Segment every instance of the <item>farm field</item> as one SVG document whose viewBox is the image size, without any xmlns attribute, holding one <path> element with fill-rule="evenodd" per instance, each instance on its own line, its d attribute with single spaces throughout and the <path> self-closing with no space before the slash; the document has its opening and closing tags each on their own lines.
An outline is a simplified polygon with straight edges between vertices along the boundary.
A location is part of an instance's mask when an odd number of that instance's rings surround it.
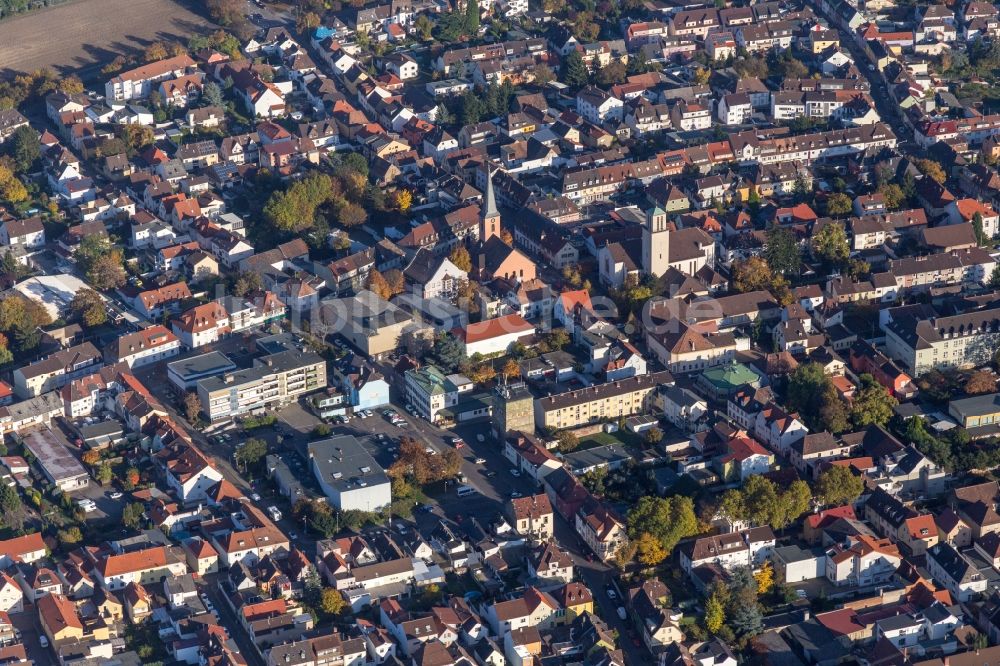
<svg viewBox="0 0 1000 666">
<path fill-rule="evenodd" d="M 76 72 L 84 79 L 99 77 L 101 66 L 119 54 L 133 53 L 156 41 L 174 39 L 185 42 L 190 35 L 211 28 L 211 22 L 193 11 L 187 4 L 168 0 L 76 0 L 68 3 L 0 21 L 0 79 L 43 67 L 62 73 Z"/>
</svg>

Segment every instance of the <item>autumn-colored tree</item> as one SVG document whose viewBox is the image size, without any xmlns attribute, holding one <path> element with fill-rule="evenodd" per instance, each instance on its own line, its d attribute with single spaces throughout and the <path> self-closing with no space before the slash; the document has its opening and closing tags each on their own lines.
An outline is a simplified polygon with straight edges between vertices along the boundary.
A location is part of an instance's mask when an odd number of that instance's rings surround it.
<svg viewBox="0 0 1000 666">
<path fill-rule="evenodd" d="M 915 162 L 916 168 L 925 176 L 942 185 L 946 181 L 947 177 L 944 171 L 936 161 L 929 159 L 920 159 Z"/>
<path fill-rule="evenodd" d="M 81 457 L 82 462 L 87 465 L 92 467 L 100 463 L 101 457 L 99 451 L 91 449 L 84 452 Z"/>
<path fill-rule="evenodd" d="M 69 95 L 74 95 L 83 93 L 85 89 L 81 79 L 75 75 L 70 75 L 60 80 L 58 84 L 58 89 L 63 93 Z"/>
<path fill-rule="evenodd" d="M 711 69 L 699 67 L 695 70 L 693 78 L 695 82 L 699 85 L 705 85 L 708 83 L 711 76 Z"/>
<path fill-rule="evenodd" d="M 185 394 L 184 399 L 184 408 L 185 416 L 190 423 L 197 423 L 201 409 L 201 403 L 197 393 L 192 391 Z"/>
<path fill-rule="evenodd" d="M 472 263 L 470 254 L 468 250 L 465 246 L 459 245 L 450 254 L 449 259 L 457 268 L 468 273 L 472 271 Z"/>
<path fill-rule="evenodd" d="M 705 627 L 708 632 L 714 635 L 718 633 L 724 625 L 725 621 L 725 606 L 723 602 L 717 594 L 713 594 L 706 600 L 705 609 Z"/>
<path fill-rule="evenodd" d="M 28 194 L 27 190 L 23 184 L 16 176 L 12 167 L 13 161 L 7 161 L 4 163 L 0 163 L 0 200 L 4 200 L 13 203 L 18 203 L 28 199 Z"/>
<path fill-rule="evenodd" d="M 364 208 L 354 203 L 348 202 L 340 207 L 338 213 L 338 218 L 341 224 L 348 227 L 357 226 L 366 223 L 368 215 Z"/>
<path fill-rule="evenodd" d="M 965 392 L 970 395 L 975 395 L 995 392 L 997 387 L 997 380 L 993 373 L 987 370 L 979 370 L 972 373 L 965 386 Z"/>
<path fill-rule="evenodd" d="M 770 561 L 765 561 L 759 570 L 754 574 L 754 578 L 757 584 L 757 588 L 758 594 L 764 595 L 771 590 L 775 581 L 775 575 L 773 567 Z"/>
<path fill-rule="evenodd" d="M 323 588 L 321 599 L 321 607 L 324 612 L 330 615 L 339 615 L 346 609 L 347 604 L 342 595 L 337 589 L 330 587 Z"/>
<path fill-rule="evenodd" d="M 752 256 L 747 259 L 734 261 L 732 269 L 732 283 L 735 290 L 741 292 L 746 292 L 767 289 L 774 280 L 774 275 L 766 261 L 762 257 Z"/>
<path fill-rule="evenodd" d="M 81 322 L 86 327 L 90 328 L 99 326 L 107 321 L 107 311 L 102 297 L 92 289 L 81 289 L 75 294 L 68 307 L 71 319 Z"/>
<path fill-rule="evenodd" d="M 377 269 L 372 269 L 369 273 L 366 286 L 371 291 L 383 299 L 388 300 L 392 295 L 392 291 L 384 276 Z"/>
<path fill-rule="evenodd" d="M 412 205 L 413 197 L 412 193 L 406 189 L 401 189 L 396 192 L 395 199 L 395 203 L 398 210 L 402 213 L 406 213 Z"/>
<path fill-rule="evenodd" d="M 508 359 L 505 363 L 502 369 L 502 374 L 506 376 L 509 379 L 519 377 L 521 373 L 518 363 L 512 359 Z"/>
<path fill-rule="evenodd" d="M 652 567 L 657 565 L 667 557 L 668 553 L 663 547 L 660 541 L 648 533 L 643 533 L 637 541 L 637 558 L 639 562 L 647 566 Z"/>
<path fill-rule="evenodd" d="M 143 60 L 147 63 L 162 60 L 168 57 L 167 45 L 162 42 L 154 42 L 146 48 L 143 54 Z"/>
<path fill-rule="evenodd" d="M 499 232 L 499 238 L 505 243 L 510 246 L 513 246 L 513 237 L 510 231 L 505 228 L 501 228 Z"/>
<path fill-rule="evenodd" d="M 296 28 L 298 32 L 305 33 L 315 29 L 321 25 L 321 19 L 319 15 L 314 12 L 305 12 L 303 13 L 299 13 L 296 19 Z"/>
<path fill-rule="evenodd" d="M 390 269 L 383 275 L 388 285 L 392 295 L 396 295 L 405 291 L 406 286 L 404 274 L 398 269 Z"/>
<path fill-rule="evenodd" d="M 475 368 L 469 375 L 469 377 L 475 384 L 481 384 L 493 380 L 496 376 L 496 369 L 489 363 L 485 363 Z"/>
<path fill-rule="evenodd" d="M 140 474 L 138 469 L 134 467 L 131 467 L 126 470 L 125 479 L 127 483 L 134 487 L 140 482 Z"/>
</svg>

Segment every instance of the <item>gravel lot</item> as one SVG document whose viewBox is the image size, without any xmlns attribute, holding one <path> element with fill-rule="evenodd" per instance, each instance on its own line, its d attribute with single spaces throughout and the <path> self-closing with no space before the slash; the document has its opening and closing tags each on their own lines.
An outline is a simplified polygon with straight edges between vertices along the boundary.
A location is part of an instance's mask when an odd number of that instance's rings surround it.
<svg viewBox="0 0 1000 666">
<path fill-rule="evenodd" d="M 63 5 L 0 21 L 0 79 L 46 66 L 64 73 L 76 70 L 85 80 L 99 77 L 100 64 L 111 60 L 118 54 L 136 52 L 154 41 L 175 39 L 184 42 L 193 34 L 204 31 L 212 26 L 207 20 L 190 9 L 195 4 L 170 0 L 76 0 Z"/>
</svg>

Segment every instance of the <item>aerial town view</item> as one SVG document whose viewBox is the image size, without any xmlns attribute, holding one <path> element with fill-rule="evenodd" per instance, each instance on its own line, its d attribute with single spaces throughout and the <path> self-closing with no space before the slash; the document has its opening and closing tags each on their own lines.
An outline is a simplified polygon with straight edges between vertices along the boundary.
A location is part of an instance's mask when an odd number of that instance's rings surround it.
<svg viewBox="0 0 1000 666">
<path fill-rule="evenodd" d="M 1000 8 L 987 0 L 0 0 L 0 666 L 1000 666 Z"/>
</svg>

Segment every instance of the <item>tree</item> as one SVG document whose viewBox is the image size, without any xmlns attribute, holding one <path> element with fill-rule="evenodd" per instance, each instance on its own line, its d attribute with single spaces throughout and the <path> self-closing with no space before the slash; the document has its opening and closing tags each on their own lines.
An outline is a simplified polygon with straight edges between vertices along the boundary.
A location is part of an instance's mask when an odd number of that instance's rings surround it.
<svg viewBox="0 0 1000 666">
<path fill-rule="evenodd" d="M 566 453 L 570 452 L 578 448 L 580 443 L 578 436 L 571 432 L 565 430 L 559 432 L 556 437 L 559 451 Z"/>
<path fill-rule="evenodd" d="M 705 610 L 705 627 L 708 632 L 714 635 L 718 633 L 723 627 L 725 620 L 725 607 L 718 594 L 713 594 L 706 599 Z"/>
<path fill-rule="evenodd" d="M 578 52 L 574 50 L 563 59 L 561 68 L 560 77 L 561 82 L 572 88 L 579 88 L 585 86 L 588 82 L 589 77 L 587 69 L 582 57 Z"/>
<path fill-rule="evenodd" d="M 653 427 L 646 431 L 645 440 L 646 443 L 651 446 L 658 444 L 663 438 L 664 434 L 662 430 L 656 427 Z"/>
<path fill-rule="evenodd" d="M 753 475 L 747 481 L 740 493 L 744 509 L 742 517 L 757 525 L 769 525 L 779 530 L 790 524 L 809 509 L 811 498 L 811 492 L 807 484 L 800 480 L 795 481 L 782 491 L 770 480 L 760 475 Z"/>
<path fill-rule="evenodd" d="M 551 67 L 545 64 L 539 64 L 534 69 L 534 83 L 543 88 L 556 79 L 556 74 Z"/>
<path fill-rule="evenodd" d="M 770 561 L 765 561 L 759 570 L 753 575 L 756 582 L 758 594 L 767 594 L 773 587 L 775 580 L 775 575 L 773 567 Z"/>
<path fill-rule="evenodd" d="M 627 77 L 626 65 L 618 60 L 614 60 L 598 70 L 595 79 L 596 83 L 601 86 L 606 87 L 621 83 L 625 81 Z"/>
<path fill-rule="evenodd" d="M 79 77 L 75 75 L 70 75 L 60 80 L 58 87 L 59 91 L 67 95 L 75 95 L 84 93 L 85 89 L 83 83 Z"/>
<path fill-rule="evenodd" d="M 421 13 L 417 18 L 414 24 L 414 27 L 420 35 L 421 40 L 426 42 L 432 40 L 432 33 L 434 25 L 432 21 L 428 18 L 426 14 Z"/>
<path fill-rule="evenodd" d="M 987 370 L 979 370 L 972 373 L 965 386 L 965 392 L 970 395 L 975 395 L 995 392 L 997 387 L 997 381 L 995 375 L 991 372 Z"/>
<path fill-rule="evenodd" d="M 656 566 L 666 558 L 668 554 L 661 542 L 652 535 L 648 533 L 643 533 L 637 541 L 637 558 L 640 563 L 650 567 Z"/>
<path fill-rule="evenodd" d="M 3 483 L 0 487 L 0 509 L 6 514 L 10 514 L 21 510 L 23 507 L 19 494 L 15 487 Z"/>
<path fill-rule="evenodd" d="M 260 273 L 249 272 L 240 272 L 233 284 L 232 290 L 233 294 L 239 297 L 243 297 L 254 292 L 262 290 L 263 284 Z"/>
<path fill-rule="evenodd" d="M 57 538 L 62 546 L 71 546 L 79 543 L 83 540 L 83 535 L 79 527 L 72 526 L 64 530 L 58 530 Z"/>
<path fill-rule="evenodd" d="M 97 289 L 102 291 L 119 287 L 125 283 L 127 276 L 123 266 L 124 256 L 121 250 L 112 246 L 110 241 L 106 236 L 96 235 L 84 236 L 76 253 L 77 260 L 84 272 L 89 283 Z"/>
<path fill-rule="evenodd" d="M 848 466 L 838 465 L 829 468 L 820 474 L 816 481 L 815 490 L 815 495 L 818 501 L 824 505 L 838 506 L 852 502 L 858 498 L 864 489 L 864 480 Z"/>
<path fill-rule="evenodd" d="M 243 445 L 237 448 L 234 456 L 237 462 L 245 466 L 254 465 L 264 458 L 268 451 L 268 445 L 265 440 L 257 438 L 250 438 L 245 441 Z"/>
<path fill-rule="evenodd" d="M 406 287 L 405 276 L 399 269 L 391 269 L 384 274 L 384 277 L 389 287 L 391 295 L 396 295 L 405 291 Z"/>
<path fill-rule="evenodd" d="M 520 376 L 520 367 L 514 359 L 508 359 L 504 364 L 501 373 L 508 378 L 516 378 Z"/>
<path fill-rule="evenodd" d="M 21 126 L 7 139 L 5 153 L 11 157 L 14 163 L 14 167 L 18 173 L 25 174 L 33 171 L 41 156 L 41 150 L 38 135 L 30 126 Z"/>
<path fill-rule="evenodd" d="M 100 452 L 95 449 L 89 449 L 82 454 L 81 459 L 83 463 L 91 467 L 95 466 L 100 463 L 101 457 Z"/>
<path fill-rule="evenodd" d="M 629 538 L 638 539 L 646 532 L 658 540 L 661 546 L 668 554 L 672 552 L 681 539 L 692 536 L 698 532 L 698 521 L 695 514 L 693 501 L 690 497 L 678 496 L 663 498 L 643 495 L 629 513 L 626 521 Z"/>
<path fill-rule="evenodd" d="M 167 46 L 162 42 L 154 42 L 146 48 L 143 54 L 143 60 L 147 63 L 162 60 L 168 57 Z"/>
<path fill-rule="evenodd" d="M 108 485 L 114 477 L 113 470 L 109 462 L 103 462 L 98 467 L 96 475 L 97 480 L 103 485 Z"/>
<path fill-rule="evenodd" d="M 371 291 L 383 299 L 388 300 L 392 295 L 391 289 L 388 283 L 380 272 L 373 268 L 369 273 L 366 286 Z"/>
<path fill-rule="evenodd" d="M 920 159 L 915 162 L 916 168 L 925 176 L 942 185 L 947 179 L 945 172 L 938 163 L 930 159 Z"/>
<path fill-rule="evenodd" d="M 204 86 L 202 98 L 206 105 L 223 107 L 224 100 L 221 87 L 216 82 L 209 82 Z"/>
<path fill-rule="evenodd" d="M 481 22 L 480 9 L 478 0 L 468 0 L 466 5 L 465 24 L 466 30 L 470 35 L 474 35 L 478 34 Z"/>
<path fill-rule="evenodd" d="M 338 207 L 337 214 L 338 219 L 341 224 L 347 227 L 354 227 L 365 223 L 368 218 L 368 214 L 362 206 L 352 202 L 347 202 Z"/>
<path fill-rule="evenodd" d="M 475 91 L 469 90 L 464 93 L 461 99 L 460 118 L 463 125 L 476 124 L 486 115 L 487 111 L 486 105 L 480 97 Z"/>
<path fill-rule="evenodd" d="M 706 85 L 709 81 L 711 77 L 711 70 L 707 68 L 699 67 L 694 70 L 693 77 L 694 82 L 699 85 Z"/>
<path fill-rule="evenodd" d="M 124 480 L 128 487 L 132 488 L 136 487 L 139 483 L 141 478 L 140 473 L 138 469 L 134 467 L 129 467 L 126 471 Z"/>
<path fill-rule="evenodd" d="M 879 186 L 878 190 L 884 197 L 886 205 L 889 210 L 899 210 L 905 202 L 907 197 L 902 188 L 897 183 L 886 183 Z"/>
<path fill-rule="evenodd" d="M 827 266 L 838 267 L 844 264 L 849 257 L 850 249 L 844 225 L 840 223 L 828 223 L 822 227 L 819 232 L 814 235 L 812 243 L 813 252 L 817 258 L 824 262 Z"/>
<path fill-rule="evenodd" d="M 321 607 L 324 612 L 330 615 L 339 615 L 345 611 L 347 604 L 342 595 L 336 588 L 327 587 L 322 590 L 321 599 Z"/>
<path fill-rule="evenodd" d="M 119 137 L 125 145 L 127 153 L 131 156 L 144 147 L 153 143 L 154 139 L 154 135 L 151 128 L 143 125 L 130 124 L 121 126 L 117 131 Z"/>
<path fill-rule="evenodd" d="M 144 508 L 142 504 L 137 502 L 127 504 L 123 509 L 122 522 L 126 527 L 134 529 L 138 528 L 141 522 L 144 512 Z"/>
<path fill-rule="evenodd" d="M 467 273 L 472 271 L 472 263 L 470 254 L 467 248 L 463 245 L 457 245 L 448 258 L 457 268 Z"/>
<path fill-rule="evenodd" d="M 884 427 L 892 417 L 894 407 L 899 403 L 889 392 L 868 373 L 861 375 L 862 388 L 856 394 L 852 402 L 850 412 L 852 421 L 855 427 L 860 429 L 872 424 L 876 424 Z"/>
<path fill-rule="evenodd" d="M 983 218 L 980 212 L 976 212 L 972 219 L 972 224 L 977 243 L 980 247 L 990 245 L 990 237 L 985 233 L 983 225 Z"/>
<path fill-rule="evenodd" d="M 263 213 L 268 222 L 280 230 L 296 233 L 310 228 L 314 225 L 317 208 L 329 200 L 332 189 L 331 177 L 321 173 L 313 173 L 302 180 L 294 183 L 286 190 L 273 192 L 264 206 Z M 345 202 L 345 206 L 354 205 Z M 341 221 L 343 222 L 342 210 Z"/>
<path fill-rule="evenodd" d="M 496 371 L 491 363 L 484 363 L 472 370 L 469 374 L 469 379 L 473 381 L 476 384 L 482 384 L 493 380 L 496 376 Z"/>
<path fill-rule="evenodd" d="M 395 199 L 396 208 L 402 213 L 407 213 L 412 205 L 413 196 L 409 189 L 401 189 L 396 192 Z"/>
<path fill-rule="evenodd" d="M 732 275 L 732 283 L 733 289 L 739 292 L 747 292 L 768 289 L 774 281 L 774 275 L 766 260 L 758 256 L 752 256 L 745 260 L 737 260 L 733 262 Z"/>
<path fill-rule="evenodd" d="M 798 241 L 792 231 L 774 225 L 767 233 L 764 257 L 772 272 L 785 275 L 798 275 L 801 265 L 801 255 Z"/>
<path fill-rule="evenodd" d="M 441 366 L 449 371 L 454 370 L 465 357 L 464 348 L 462 344 L 453 336 L 447 333 L 442 332 L 436 337 L 432 352 L 432 356 L 437 362 Z"/>
<path fill-rule="evenodd" d="M 848 195 L 841 193 L 836 193 L 829 196 L 826 203 L 827 214 L 832 217 L 841 217 L 850 214 L 853 208 L 852 201 Z"/>
<path fill-rule="evenodd" d="M 299 12 L 296 18 L 296 27 L 297 31 L 304 34 L 314 30 L 321 25 L 321 19 L 319 15 L 312 11 L 308 12 Z"/>
<path fill-rule="evenodd" d="M 90 328 L 102 325 L 107 321 L 107 313 L 103 298 L 96 292 L 90 289 L 81 289 L 74 296 L 68 306 L 71 320 L 81 322 L 85 327 Z"/>
<path fill-rule="evenodd" d="M 0 200 L 7 201 L 13 203 L 20 203 L 26 201 L 29 196 L 27 189 L 21 181 L 17 178 L 12 176 L 8 179 L 0 182 Z"/>
<path fill-rule="evenodd" d="M 197 393 L 192 391 L 185 394 L 183 403 L 185 416 L 191 424 L 198 422 L 201 409 L 201 404 Z"/>
</svg>

